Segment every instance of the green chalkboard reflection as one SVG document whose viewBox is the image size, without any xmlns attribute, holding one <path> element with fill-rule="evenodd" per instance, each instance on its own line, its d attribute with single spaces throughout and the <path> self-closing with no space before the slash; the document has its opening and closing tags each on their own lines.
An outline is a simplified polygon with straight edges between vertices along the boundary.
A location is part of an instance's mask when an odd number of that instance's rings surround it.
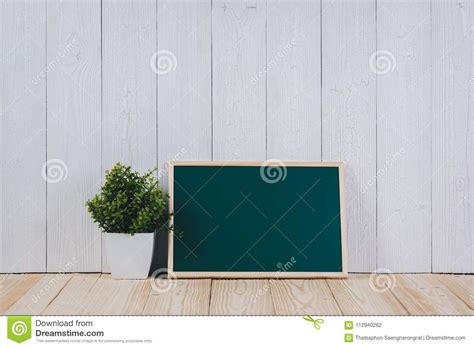
<svg viewBox="0 0 474 348">
<path fill-rule="evenodd" d="M 293 166 L 272 169 L 286 170 L 282 173 L 262 172 L 260 166 L 204 166 L 175 165 L 173 178 L 174 224 L 176 232 L 173 244 L 173 272 L 273 272 L 280 271 L 297 272 L 342 272 L 342 262 L 339 174 L 339 167 L 313 167 Z"/>
</svg>

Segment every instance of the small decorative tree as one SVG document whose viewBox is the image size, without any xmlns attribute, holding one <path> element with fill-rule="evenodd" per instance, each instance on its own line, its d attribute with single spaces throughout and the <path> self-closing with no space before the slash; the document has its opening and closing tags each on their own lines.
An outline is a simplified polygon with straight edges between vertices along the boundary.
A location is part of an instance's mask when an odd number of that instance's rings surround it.
<svg viewBox="0 0 474 348">
<path fill-rule="evenodd" d="M 159 186 L 159 182 L 154 174 L 156 170 L 151 170 L 142 175 L 130 168 L 132 167 L 117 162 L 112 169 L 106 172 L 105 182 L 102 187 L 100 192 L 87 202 L 86 205 L 93 219 L 105 233 L 119 233 L 130 234 L 152 232 L 164 228 L 169 229 L 168 224 L 169 215 L 167 210 L 168 204 L 168 196 Z"/>
</svg>

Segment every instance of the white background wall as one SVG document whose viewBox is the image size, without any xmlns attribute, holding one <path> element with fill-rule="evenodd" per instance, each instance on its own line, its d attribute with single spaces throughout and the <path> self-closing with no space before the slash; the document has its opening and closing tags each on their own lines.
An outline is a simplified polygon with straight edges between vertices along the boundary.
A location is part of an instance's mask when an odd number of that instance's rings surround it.
<svg viewBox="0 0 474 348">
<path fill-rule="evenodd" d="M 120 160 L 142 170 L 158 165 L 162 169 L 168 160 L 263 160 L 273 158 L 304 161 L 345 161 L 346 170 L 349 270 L 370 272 L 382 268 L 397 272 L 473 272 L 474 172 L 474 58 L 473 54 L 474 2 L 439 0 L 290 1 L 154 0 L 2 0 L 0 4 L 0 36 L 1 56 L 0 79 L 1 189 L 0 272 L 107 271 L 100 233 L 87 214 L 84 204 L 100 187 L 104 171 Z"/>
</svg>

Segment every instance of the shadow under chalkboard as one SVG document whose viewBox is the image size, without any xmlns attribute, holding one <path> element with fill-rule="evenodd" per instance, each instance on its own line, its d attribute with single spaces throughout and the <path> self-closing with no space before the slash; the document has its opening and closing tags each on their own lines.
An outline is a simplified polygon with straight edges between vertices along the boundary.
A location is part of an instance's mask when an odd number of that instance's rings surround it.
<svg viewBox="0 0 474 348">
<path fill-rule="evenodd" d="M 162 270 L 167 269 L 168 249 L 168 243 L 169 231 L 166 229 L 161 229 L 156 232 L 154 241 L 153 256 L 149 274 L 152 275 L 155 271 L 160 269 Z M 160 275 L 164 272 L 160 272 L 159 271 Z"/>
</svg>

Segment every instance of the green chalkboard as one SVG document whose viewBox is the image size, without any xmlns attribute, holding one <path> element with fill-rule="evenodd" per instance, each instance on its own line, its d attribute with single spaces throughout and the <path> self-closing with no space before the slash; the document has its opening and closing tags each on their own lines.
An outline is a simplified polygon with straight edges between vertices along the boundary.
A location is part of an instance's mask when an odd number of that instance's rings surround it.
<svg viewBox="0 0 474 348">
<path fill-rule="evenodd" d="M 344 209 L 342 183 L 342 165 L 337 163 L 226 162 L 176 162 L 170 168 L 170 207 L 173 217 L 174 232 L 170 238 L 169 251 L 169 268 L 177 277 L 225 277 L 229 278 L 250 277 L 345 277 L 346 273 Z"/>
</svg>

